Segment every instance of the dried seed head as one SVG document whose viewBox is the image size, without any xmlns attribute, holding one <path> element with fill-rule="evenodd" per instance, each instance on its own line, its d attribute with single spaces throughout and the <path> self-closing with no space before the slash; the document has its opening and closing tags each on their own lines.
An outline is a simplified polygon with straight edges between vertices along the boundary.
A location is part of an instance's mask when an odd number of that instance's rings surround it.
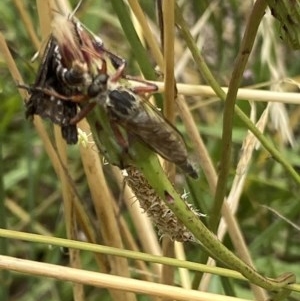
<svg viewBox="0 0 300 301">
<path fill-rule="evenodd" d="M 130 167 L 126 169 L 128 175 L 126 177 L 126 181 L 128 185 L 132 190 L 136 196 L 140 204 L 140 206 L 147 214 L 151 219 L 155 225 L 158 229 L 158 234 L 161 236 L 167 236 L 176 241 L 183 242 L 198 242 L 194 236 L 178 219 L 173 212 L 169 209 L 161 198 L 157 196 L 156 192 L 149 184 L 141 172 L 134 167 Z M 187 204 L 188 207 L 191 208 L 191 204 Z M 197 215 L 199 214 L 196 211 L 192 209 Z M 186 202 L 184 198 L 182 202 Z"/>
</svg>

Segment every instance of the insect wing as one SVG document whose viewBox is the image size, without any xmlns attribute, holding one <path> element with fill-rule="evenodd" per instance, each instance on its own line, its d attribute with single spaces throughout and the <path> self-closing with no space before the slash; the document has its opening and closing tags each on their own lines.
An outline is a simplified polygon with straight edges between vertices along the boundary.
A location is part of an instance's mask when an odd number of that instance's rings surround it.
<svg viewBox="0 0 300 301">
<path fill-rule="evenodd" d="M 46 46 L 42 61 L 38 71 L 35 83 L 30 89 L 31 94 L 26 104 L 26 112 L 25 114 L 27 118 L 33 117 L 33 115 L 38 115 L 43 118 L 52 120 L 50 121 L 61 126 L 62 135 L 69 145 L 77 143 L 77 129 L 75 125 L 70 125 L 69 122 L 77 113 L 77 109 L 76 104 L 70 101 L 62 100 L 54 96 L 52 96 L 43 92 L 43 88 L 50 88 L 61 94 L 66 94 L 66 92 L 70 93 L 59 80 L 56 75 L 57 61 L 58 57 L 56 51 L 58 51 L 56 42 L 51 36 Z"/>
<path fill-rule="evenodd" d="M 140 99 L 138 95 L 134 94 L 127 90 L 114 90 L 109 93 L 109 105 L 111 113 L 128 132 L 135 135 L 157 153 L 167 160 L 176 164 L 186 173 L 195 178 L 198 176 L 196 172 L 188 160 L 188 153 L 183 139 L 179 132 L 167 121 L 165 119 L 160 112 L 149 103 Z"/>
</svg>

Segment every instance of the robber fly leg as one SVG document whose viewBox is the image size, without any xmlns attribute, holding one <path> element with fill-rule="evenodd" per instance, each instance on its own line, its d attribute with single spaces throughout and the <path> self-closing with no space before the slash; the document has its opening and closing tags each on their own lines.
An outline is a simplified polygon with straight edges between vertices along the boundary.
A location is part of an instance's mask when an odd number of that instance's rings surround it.
<svg viewBox="0 0 300 301">
<path fill-rule="evenodd" d="M 85 118 L 90 111 L 95 107 L 96 103 L 95 102 L 93 103 L 89 103 L 80 110 L 79 113 L 78 113 L 70 120 L 70 124 L 72 125 L 76 124 L 84 118 Z"/>
<path fill-rule="evenodd" d="M 154 84 L 147 81 L 143 79 L 138 78 L 128 75 L 126 75 L 126 79 L 144 84 L 143 86 L 138 86 L 130 88 L 131 91 L 137 94 L 153 93 L 157 91 L 158 91 L 158 89 L 157 85 Z"/>
<path fill-rule="evenodd" d="M 119 56 L 113 53 L 109 50 L 103 46 L 103 42 L 102 41 L 99 43 L 94 43 L 94 47 L 98 54 L 102 57 L 103 57 L 103 54 L 109 57 L 110 60 L 113 66 L 117 71 L 121 66 L 126 65 L 126 60 Z"/>
<path fill-rule="evenodd" d="M 128 153 L 129 146 L 128 143 L 121 132 L 117 124 L 112 120 L 110 120 L 111 129 L 112 129 L 117 142 L 118 142 L 118 144 L 121 148 L 123 153 L 126 154 Z"/>
<path fill-rule="evenodd" d="M 124 70 L 126 66 L 126 65 L 125 61 L 123 64 L 119 66 L 115 73 L 116 74 L 114 74 L 110 77 L 110 81 L 112 82 L 116 82 L 123 76 Z"/>
<path fill-rule="evenodd" d="M 105 50 L 105 51 L 108 55 L 113 66 L 116 70 L 119 70 L 121 67 L 124 71 L 124 69 L 126 65 L 126 60 L 122 58 L 121 57 L 114 54 L 106 49 Z"/>
<path fill-rule="evenodd" d="M 76 95 L 72 95 L 68 96 L 61 94 L 52 89 L 45 88 L 41 87 L 30 87 L 30 92 L 36 91 L 41 92 L 49 96 L 52 96 L 59 99 L 66 101 L 70 101 L 76 103 L 80 103 L 85 101 L 88 100 L 88 96 L 80 94 Z M 20 86 L 18 86 L 22 88 L 24 87 Z"/>
</svg>

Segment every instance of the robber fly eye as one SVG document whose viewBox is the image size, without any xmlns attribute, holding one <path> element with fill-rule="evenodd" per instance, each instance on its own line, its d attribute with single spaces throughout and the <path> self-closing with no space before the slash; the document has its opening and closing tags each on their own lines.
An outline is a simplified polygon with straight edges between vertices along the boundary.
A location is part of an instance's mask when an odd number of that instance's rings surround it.
<svg viewBox="0 0 300 301">
<path fill-rule="evenodd" d="M 94 97 L 103 92 L 106 90 L 107 83 L 109 76 L 106 74 L 98 74 L 100 75 L 96 76 L 92 83 L 88 88 L 88 94 L 90 97 Z"/>
</svg>

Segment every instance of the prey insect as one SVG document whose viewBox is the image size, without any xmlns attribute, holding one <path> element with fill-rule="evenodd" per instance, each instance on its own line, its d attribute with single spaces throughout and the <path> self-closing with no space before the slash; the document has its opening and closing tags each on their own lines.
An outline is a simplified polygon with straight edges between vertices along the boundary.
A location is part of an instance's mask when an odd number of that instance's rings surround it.
<svg viewBox="0 0 300 301">
<path fill-rule="evenodd" d="M 53 23 L 53 31 L 47 43 L 35 82 L 32 86 L 19 85 L 19 87 L 27 89 L 31 94 L 26 102 L 26 118 L 33 118 L 34 115 L 38 115 L 43 118 L 48 119 L 61 127 L 62 135 L 68 144 L 74 144 L 78 141 L 76 124 L 71 122 L 78 115 L 78 106 L 89 98 L 86 91 L 92 81 L 90 68 L 94 66 L 89 55 L 83 49 L 92 49 L 101 57 L 106 56 L 115 68 L 125 64 L 125 60 L 114 54 L 104 47 L 102 40 L 88 32 L 83 27 L 80 22 L 73 18 L 69 19 L 58 14 Z M 89 112 L 87 107 L 81 114 Z M 90 106 L 89 110 L 93 109 Z"/>
<path fill-rule="evenodd" d="M 73 90 L 63 83 L 57 75 L 57 71 L 60 67 L 60 58 L 56 42 L 53 38 L 50 38 L 47 44 L 39 70 L 35 82 L 31 87 L 21 86 L 19 87 L 24 87 L 29 90 L 30 96 L 26 103 L 26 117 L 31 119 L 35 115 L 39 115 L 43 118 L 50 119 L 53 123 L 58 124 L 61 128 L 62 135 L 69 145 L 77 143 L 77 132 L 76 125 L 70 124 L 70 120 L 76 116 L 77 112 L 76 103 L 62 99 L 58 97 L 44 93 L 43 89 L 46 88 L 52 89 L 65 96 L 73 94 Z"/>
</svg>

